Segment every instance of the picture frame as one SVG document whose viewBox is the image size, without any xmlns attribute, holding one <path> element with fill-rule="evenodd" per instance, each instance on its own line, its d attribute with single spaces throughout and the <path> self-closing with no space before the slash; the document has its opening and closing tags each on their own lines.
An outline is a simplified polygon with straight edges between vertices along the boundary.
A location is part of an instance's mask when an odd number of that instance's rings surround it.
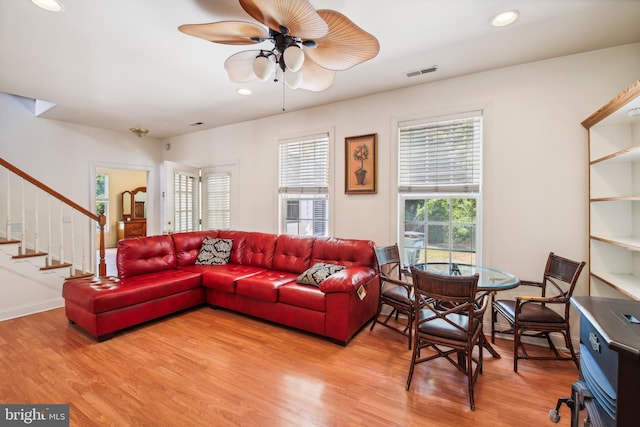
<svg viewBox="0 0 640 427">
<path fill-rule="evenodd" d="M 376 133 L 345 138 L 345 194 L 373 194 L 377 193 L 377 133 Z"/>
</svg>

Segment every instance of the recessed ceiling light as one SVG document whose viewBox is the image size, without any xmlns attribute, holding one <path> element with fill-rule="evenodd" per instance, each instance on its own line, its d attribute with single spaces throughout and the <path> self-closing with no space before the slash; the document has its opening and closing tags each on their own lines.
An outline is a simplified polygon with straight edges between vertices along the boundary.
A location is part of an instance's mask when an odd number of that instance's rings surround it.
<svg viewBox="0 0 640 427">
<path fill-rule="evenodd" d="M 519 12 L 515 10 L 510 10 L 508 11 L 502 12 L 494 16 L 490 21 L 492 26 L 497 27 L 502 27 L 507 26 L 513 23 L 517 20 L 519 16 Z"/>
<path fill-rule="evenodd" d="M 237 94 L 238 93 L 242 95 L 250 95 L 253 93 L 247 88 L 241 88 L 237 90 Z"/>
<path fill-rule="evenodd" d="M 31 2 L 37 6 L 46 10 L 51 11 L 58 12 L 63 10 L 63 4 L 56 0 L 31 0 Z"/>
</svg>

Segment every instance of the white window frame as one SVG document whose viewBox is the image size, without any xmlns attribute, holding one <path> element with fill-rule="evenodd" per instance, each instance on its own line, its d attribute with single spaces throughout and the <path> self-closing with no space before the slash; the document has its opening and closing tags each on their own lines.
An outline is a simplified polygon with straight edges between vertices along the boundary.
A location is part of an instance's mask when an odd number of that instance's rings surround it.
<svg viewBox="0 0 640 427">
<path fill-rule="evenodd" d="M 468 258 L 481 265 L 482 233 L 482 155 L 484 135 L 483 126 L 484 119 L 482 111 L 471 111 L 466 113 L 407 121 L 397 123 L 397 144 L 398 226 L 398 243 L 405 263 L 423 262 L 427 261 L 428 239 L 427 220 L 424 221 L 424 236 L 417 235 L 410 236 L 411 232 L 405 232 L 405 226 L 408 219 L 404 217 L 406 200 L 415 200 L 467 198 L 476 199 L 475 238 L 475 256 Z M 436 174 L 434 168 L 417 168 L 415 164 L 406 165 L 411 153 L 405 153 L 405 157 L 401 152 L 406 147 L 401 140 L 403 130 L 412 127 L 445 125 L 449 122 L 467 119 L 475 117 L 480 118 L 474 125 L 480 127 L 474 130 L 474 134 L 479 138 L 476 155 L 477 163 L 468 174 L 457 175 L 458 170 L 454 165 L 450 168 L 443 168 L 443 174 Z M 452 253 L 459 253 L 464 251 L 456 251 L 452 237 L 452 223 L 449 222 L 448 258 L 452 261 Z M 429 164 L 430 156 L 423 151 L 416 154 L 419 159 L 423 155 Z M 416 251 L 418 247 L 422 250 L 416 258 Z M 450 149 L 449 155 L 455 151 Z M 442 159 L 449 159 L 444 155 Z M 409 170 L 416 170 L 415 174 Z"/>
<path fill-rule="evenodd" d="M 330 131 L 283 140 L 278 142 L 278 233 L 305 236 L 330 236 L 330 186 L 330 147 L 332 139 Z M 295 200 L 312 204 L 310 217 L 298 217 L 298 221 L 290 222 L 291 218 L 287 218 L 288 208 L 288 202 Z M 317 218 L 314 204 L 319 200 L 324 201 L 324 218 Z M 301 162 L 297 163 L 288 163 L 293 155 L 299 155 Z M 318 234 L 316 230 L 319 223 L 324 223 L 324 232 Z"/>
<path fill-rule="evenodd" d="M 109 232 L 110 228 L 110 208 L 109 195 L 110 191 L 109 186 L 109 178 L 110 178 L 108 173 L 95 173 L 96 181 L 96 194 L 95 192 L 96 200 L 95 204 L 96 206 L 96 214 L 99 215 L 98 209 L 98 204 L 104 203 L 104 213 L 106 218 L 106 222 L 104 230 L 105 233 Z M 102 198 L 98 197 L 97 190 L 97 178 L 102 174 L 105 178 L 105 193 Z M 97 223 L 96 227 L 99 232 L 100 227 Z"/>
</svg>

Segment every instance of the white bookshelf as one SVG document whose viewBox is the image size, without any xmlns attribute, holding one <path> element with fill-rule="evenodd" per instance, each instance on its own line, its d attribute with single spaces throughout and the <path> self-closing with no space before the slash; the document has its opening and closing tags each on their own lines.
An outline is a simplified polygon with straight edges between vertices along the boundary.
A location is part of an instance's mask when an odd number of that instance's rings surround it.
<svg viewBox="0 0 640 427">
<path fill-rule="evenodd" d="M 589 155 L 589 243 L 590 294 L 594 295 L 619 297 L 640 300 L 640 79 L 581 123 L 588 131 Z M 638 109 L 638 115 L 630 115 L 628 111 Z"/>
</svg>

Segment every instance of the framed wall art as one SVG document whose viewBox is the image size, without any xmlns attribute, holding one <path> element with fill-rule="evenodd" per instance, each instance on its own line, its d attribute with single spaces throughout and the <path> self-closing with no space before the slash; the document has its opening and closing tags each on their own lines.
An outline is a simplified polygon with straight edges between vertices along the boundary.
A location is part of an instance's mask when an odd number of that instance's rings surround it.
<svg viewBox="0 0 640 427">
<path fill-rule="evenodd" d="M 377 191 L 377 134 L 363 135 L 345 138 L 345 194 L 375 194 Z"/>
</svg>

